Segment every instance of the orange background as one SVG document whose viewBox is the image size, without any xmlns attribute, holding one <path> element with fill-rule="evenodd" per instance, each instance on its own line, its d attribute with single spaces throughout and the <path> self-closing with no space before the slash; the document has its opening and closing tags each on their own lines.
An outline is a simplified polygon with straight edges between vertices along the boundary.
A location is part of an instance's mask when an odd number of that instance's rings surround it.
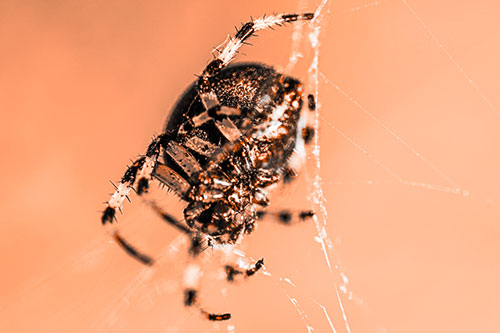
<svg viewBox="0 0 500 333">
<path fill-rule="evenodd" d="M 328 217 L 327 233 L 334 246 L 327 252 L 333 265 L 330 275 L 313 222 L 287 227 L 266 220 L 241 246 L 253 260 L 264 256 L 269 276 L 262 274 L 233 286 L 217 280 L 217 255 L 210 256 L 200 296 L 207 310 L 234 314 L 230 322 L 212 324 L 183 306 L 180 282 L 187 257 L 181 245 L 177 254 L 168 246 L 179 234 L 159 221 L 139 200 L 125 204 L 125 215 L 118 218 L 125 237 L 142 249 L 164 260 L 156 267 L 147 270 L 124 254 L 100 226 L 99 213 L 112 188 L 107 179 L 118 180 L 129 160 L 144 151 L 152 135 L 159 133 L 174 101 L 209 61 L 211 48 L 220 44 L 236 24 L 266 13 L 316 10 L 319 1 L 232 1 L 68 2 L 4 1 L 0 2 L 0 72 L 1 148 L 0 253 L 3 270 L 0 276 L 0 330 L 7 332 L 115 332 L 270 331 L 305 332 L 310 325 L 318 332 L 333 331 L 325 312 L 338 332 L 497 332 L 500 326 L 500 226 L 500 166 L 499 7 L 497 1 L 428 1 L 368 0 L 329 1 L 324 9 L 320 34 L 319 77 L 321 176 Z M 292 26 L 260 33 L 237 59 L 265 62 L 283 70 L 290 59 Z M 274 207 L 315 208 L 310 199 L 316 168 L 312 159 L 296 183 L 275 193 Z M 310 91 L 314 86 L 306 71 L 315 55 L 307 41 L 308 26 L 304 24 L 300 49 L 304 56 L 291 74 L 303 79 Z M 182 206 L 175 197 L 162 195 L 161 203 L 179 217 Z"/>
</svg>

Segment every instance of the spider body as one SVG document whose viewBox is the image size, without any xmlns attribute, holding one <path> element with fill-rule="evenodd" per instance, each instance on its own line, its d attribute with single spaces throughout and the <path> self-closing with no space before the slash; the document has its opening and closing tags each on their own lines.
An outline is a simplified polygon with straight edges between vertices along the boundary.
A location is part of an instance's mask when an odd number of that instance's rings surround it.
<svg viewBox="0 0 500 333">
<path fill-rule="evenodd" d="M 288 161 L 294 150 L 300 128 L 298 124 L 302 107 L 302 85 L 297 79 L 277 73 L 272 67 L 253 63 L 228 66 L 210 80 L 220 105 L 206 113 L 195 83 L 188 88 L 174 107 L 166 126 L 165 132 L 170 139 L 180 144 L 192 158 L 186 159 L 187 172 L 179 165 L 183 163 L 176 154 L 168 150 L 163 154 L 165 165 L 176 172 L 190 184 L 190 190 L 186 193 L 178 193 L 188 203 L 183 215 L 189 227 L 210 236 L 219 243 L 235 242 L 243 231 L 251 232 L 256 218 L 256 206 L 267 206 L 268 200 L 264 189 L 279 181 L 287 167 Z"/>
<path fill-rule="evenodd" d="M 129 166 L 108 202 L 101 218 L 102 224 L 111 225 L 132 189 L 140 196 L 147 194 L 151 181 L 157 181 L 176 193 L 186 204 L 184 211 L 184 221 L 179 221 L 164 211 L 152 200 L 146 201 L 163 220 L 189 236 L 191 240 L 190 253 L 195 257 L 207 246 L 215 244 L 232 244 L 237 242 L 243 234 L 253 232 L 256 220 L 270 214 L 284 224 L 290 224 L 294 215 L 288 210 L 275 213 L 263 209 L 268 205 L 267 189 L 281 180 L 288 182 L 296 176 L 296 156 L 304 153 L 304 145 L 311 141 L 315 129 L 306 125 L 305 114 L 302 110 L 305 98 L 301 82 L 297 79 L 278 72 L 270 66 L 257 63 L 229 64 L 239 49 L 256 31 L 290 22 L 313 20 L 314 15 L 310 13 L 272 15 L 245 23 L 232 38 L 226 39 L 214 60 L 209 63 L 195 82 L 187 89 L 174 106 L 162 134 L 154 138 L 143 155 Z M 203 315 L 210 320 L 228 320 L 231 314 L 212 314 L 199 307 L 197 296 L 199 268 L 195 263 L 185 270 L 184 288 L 185 306 L 198 306 Z M 140 252 L 114 230 L 113 238 L 128 254 L 146 265 L 154 265 L 154 259 Z M 227 264 L 225 268 L 228 281 L 233 281 L 236 276 L 248 277 L 254 275 L 263 265 L 263 258 L 250 266 L 240 269 Z M 310 112 L 316 108 L 314 97 L 308 94 L 306 103 Z M 310 218 L 315 214 L 307 210 L 297 215 L 298 220 Z"/>
</svg>

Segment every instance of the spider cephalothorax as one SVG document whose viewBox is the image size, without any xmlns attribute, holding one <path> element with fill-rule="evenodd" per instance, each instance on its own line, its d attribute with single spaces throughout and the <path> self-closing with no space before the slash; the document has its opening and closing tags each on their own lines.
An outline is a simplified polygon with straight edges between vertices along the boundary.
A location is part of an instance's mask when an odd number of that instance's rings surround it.
<svg viewBox="0 0 500 333">
<path fill-rule="evenodd" d="M 175 192 L 186 204 L 184 211 L 185 224 L 176 220 L 153 203 L 153 208 L 167 221 L 190 236 L 192 240 L 191 253 L 198 254 L 203 244 L 234 243 L 244 234 L 253 231 L 257 218 L 266 214 L 257 207 L 265 208 L 269 202 L 267 191 L 270 186 L 295 175 L 293 155 L 313 136 L 314 130 L 306 125 L 303 111 L 303 87 L 299 80 L 280 73 L 271 67 L 256 63 L 229 64 L 237 51 L 255 31 L 288 22 L 313 19 L 313 14 L 285 14 L 266 17 L 244 24 L 232 38 L 227 39 L 215 59 L 209 63 L 197 80 L 184 93 L 173 108 L 163 133 L 154 139 L 143 156 L 136 160 L 126 171 L 102 216 L 102 224 L 112 223 L 117 209 L 121 209 L 123 201 L 133 187 L 140 196 L 148 191 L 150 182 L 155 179 Z M 153 260 L 137 251 L 115 232 L 114 237 L 127 252 L 145 264 L 152 264 Z M 232 281 L 237 274 L 252 275 L 264 264 L 262 259 L 244 273 L 228 265 L 228 281 Z M 185 304 L 189 306 L 196 304 L 196 290 L 190 287 L 185 292 Z M 230 315 L 213 315 L 201 310 L 210 320 L 227 320 Z M 278 215 L 282 222 L 288 223 L 291 218 L 287 210 Z M 314 110 L 315 104 L 313 96 L 307 95 L 308 110 Z M 309 212 L 299 214 L 300 220 L 313 216 Z M 190 272 L 188 280 L 192 282 L 197 279 Z"/>
</svg>

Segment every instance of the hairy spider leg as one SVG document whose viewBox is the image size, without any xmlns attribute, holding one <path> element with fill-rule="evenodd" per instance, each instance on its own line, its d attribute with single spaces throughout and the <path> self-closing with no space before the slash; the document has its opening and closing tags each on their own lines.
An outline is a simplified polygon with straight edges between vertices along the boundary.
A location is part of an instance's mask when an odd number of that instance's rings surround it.
<svg viewBox="0 0 500 333">
<path fill-rule="evenodd" d="M 191 235 L 192 231 L 185 225 L 178 220 L 176 218 L 159 207 L 157 203 L 153 200 L 145 200 L 146 204 L 148 204 L 159 217 L 168 224 L 174 227 L 178 230 L 187 235 Z"/>
<path fill-rule="evenodd" d="M 257 31 L 268 28 L 272 28 L 275 26 L 280 26 L 286 23 L 300 21 L 306 21 L 314 19 L 314 13 L 304 13 L 302 14 L 284 14 L 265 16 L 248 22 L 242 25 L 233 37 L 228 37 L 225 42 L 221 45 L 222 49 L 216 57 L 215 61 L 221 62 L 222 66 L 226 66 L 230 63 L 237 53 L 239 48 L 243 46 L 249 38 L 253 36 Z"/>
<path fill-rule="evenodd" d="M 190 264 L 184 272 L 184 282 L 185 286 L 184 297 L 185 297 L 184 304 L 187 306 L 196 306 L 202 315 L 208 319 L 214 321 L 219 321 L 231 319 L 230 313 L 216 314 L 205 311 L 200 305 L 198 301 L 198 292 L 199 278 L 201 275 L 200 267 L 196 264 Z M 156 213 L 166 222 L 191 237 L 191 246 L 189 250 L 191 254 L 195 257 L 207 247 L 206 243 L 200 235 L 192 233 L 189 229 L 174 217 L 164 211 L 153 201 L 149 201 L 149 204 Z M 121 236 L 116 230 L 112 236 L 115 240 L 126 253 L 143 264 L 151 267 L 155 262 L 152 257 L 143 253 L 138 250 Z M 257 271 L 261 265 L 258 261 L 256 265 L 251 269 L 247 270 L 247 275 L 251 275 Z"/>
<path fill-rule="evenodd" d="M 187 306 L 194 306 L 198 307 L 200 311 L 207 319 L 216 321 L 227 320 L 231 317 L 230 313 L 220 314 L 214 314 L 203 310 L 198 301 L 199 278 L 202 274 L 199 266 L 193 263 L 188 266 L 184 273 L 184 282 L 185 286 L 184 297 L 184 304 Z M 191 245 L 189 251 L 192 256 L 196 257 L 204 250 L 208 247 L 206 237 L 198 233 L 193 232 L 174 217 L 164 211 L 153 201 L 148 201 L 149 204 L 156 213 L 165 221 L 191 237 Z M 240 270 L 230 265 L 225 266 L 226 277 L 228 281 L 234 281 L 234 276 L 240 274 L 248 277 L 253 275 L 264 266 L 264 259 L 262 258 L 246 270 Z"/>
<path fill-rule="evenodd" d="M 288 225 L 296 222 L 300 222 L 313 217 L 315 214 L 312 210 L 296 211 L 292 212 L 286 209 L 276 211 L 264 210 L 257 210 L 257 218 L 262 219 L 267 216 L 272 216 L 277 221 L 283 224 L 287 224 Z M 283 183 L 289 183 L 296 179 L 297 175 L 296 171 L 288 162 L 283 171 Z M 314 135 L 314 128 L 310 126 L 304 126 L 300 137 L 306 145 L 310 144 Z M 309 94 L 307 97 L 308 103 L 308 108 L 311 112 L 316 110 L 316 103 L 313 95 Z"/>
<path fill-rule="evenodd" d="M 115 218 L 116 210 L 121 210 L 125 199 L 134 187 L 136 192 L 140 196 L 147 192 L 153 177 L 169 187 L 183 199 L 185 199 L 191 186 L 189 182 L 176 172 L 162 163 L 158 162 L 158 157 L 163 149 L 189 177 L 200 172 L 202 169 L 196 159 L 189 153 L 187 149 L 175 141 L 171 140 L 167 132 L 153 139 L 147 150 L 145 155 L 136 160 L 126 171 L 122 177 L 120 184 L 116 187 L 115 191 L 108 202 L 101 218 L 102 224 L 112 223 Z"/>
<path fill-rule="evenodd" d="M 312 126 L 308 125 L 302 129 L 302 133 L 301 134 L 305 144 L 308 145 L 311 143 L 313 138 L 314 138 L 315 132 L 314 128 Z M 312 112 L 316 111 L 316 104 L 314 96 L 312 94 L 308 94 L 307 97 L 307 103 L 308 109 L 311 113 Z"/>
<path fill-rule="evenodd" d="M 214 314 L 206 311 L 200 306 L 198 298 L 199 281 L 202 274 L 199 264 L 191 263 L 184 272 L 183 284 L 184 288 L 184 305 L 188 307 L 197 307 L 203 316 L 210 320 L 215 321 L 220 321 L 227 320 L 231 318 L 231 313 L 218 314 Z"/>
<path fill-rule="evenodd" d="M 102 224 L 111 223 L 116 219 L 116 210 L 122 210 L 123 202 L 128 196 L 131 190 L 135 187 L 135 190 L 139 196 L 148 191 L 153 172 L 156 167 L 158 157 L 160 153 L 161 146 L 167 137 L 167 134 L 163 134 L 155 138 L 154 138 L 148 147 L 146 154 L 134 161 L 132 165 L 128 167 L 126 171 L 122 177 L 119 185 L 115 187 L 115 191 L 107 203 L 107 206 L 103 212 L 101 219 Z"/>
<path fill-rule="evenodd" d="M 133 245 L 120 235 L 118 231 L 113 231 L 113 238 L 124 251 L 129 255 L 143 264 L 148 266 L 152 266 L 156 261 L 150 256 L 140 251 Z M 150 200 L 144 200 L 154 211 L 159 216 L 163 219 L 162 220 L 171 225 L 185 234 L 193 238 L 191 230 L 184 225 L 173 216 L 160 209 L 154 201 Z M 198 247 L 201 247 L 202 242 L 197 241 Z M 198 253 L 202 250 L 195 249 L 193 245 L 190 247 L 199 252 Z M 194 243 L 194 240 L 191 241 Z"/>
<path fill-rule="evenodd" d="M 214 314 L 206 311 L 200 306 L 198 299 L 198 291 L 200 283 L 199 281 L 202 274 L 201 269 L 199 265 L 195 263 L 190 263 L 184 272 L 183 284 L 184 290 L 184 305 L 188 307 L 197 307 L 203 316 L 210 320 L 215 321 L 220 321 L 227 320 L 231 318 L 231 313 L 218 314 Z"/>
<path fill-rule="evenodd" d="M 307 113 L 302 112 L 297 126 L 298 130 L 294 152 L 290 159 L 286 163 L 283 169 L 282 175 L 284 184 L 290 183 L 297 178 L 297 174 L 296 170 L 301 168 L 305 161 L 306 155 L 305 147 L 311 144 L 315 135 L 315 129 L 309 121 L 310 117 Z M 307 106 L 310 114 L 316 110 L 316 102 L 314 96 L 311 94 L 307 94 Z"/>
<path fill-rule="evenodd" d="M 155 262 L 153 258 L 139 251 L 122 237 L 116 230 L 113 235 L 113 237 L 115 240 L 126 253 L 143 264 L 148 266 L 152 266 Z"/>
<path fill-rule="evenodd" d="M 211 156 L 207 165 L 209 169 L 215 166 L 227 156 L 232 153 L 240 149 L 243 145 L 247 143 L 248 137 L 243 135 L 235 124 L 229 118 L 225 118 L 221 121 L 216 121 L 215 124 L 220 133 L 229 141 L 220 148 L 220 149 Z"/>
<path fill-rule="evenodd" d="M 215 50 L 219 52 L 212 61 L 206 66 L 198 80 L 197 85 L 201 100 L 207 113 L 201 113 L 200 117 L 206 117 L 215 118 L 221 111 L 221 107 L 216 95 L 212 88 L 212 84 L 211 79 L 230 63 L 237 53 L 239 48 L 248 43 L 246 41 L 256 33 L 257 31 L 282 25 L 291 22 L 312 20 L 314 17 L 314 13 L 305 13 L 301 14 L 284 14 L 265 16 L 248 22 L 242 25 L 233 37 L 230 36 Z"/>
<path fill-rule="evenodd" d="M 286 225 L 295 224 L 293 223 L 301 222 L 305 221 L 313 217 L 316 214 L 310 210 L 297 211 L 293 211 L 286 209 L 273 211 L 268 209 L 269 210 L 261 210 L 257 211 L 257 216 L 259 220 L 263 219 L 266 217 L 272 217 L 274 220 Z"/>
<path fill-rule="evenodd" d="M 199 233 L 190 229 L 184 224 L 158 206 L 154 200 L 148 200 L 147 202 L 149 206 L 153 209 L 156 214 L 161 217 L 164 221 L 173 226 L 177 229 L 190 237 L 191 243 L 189 250 L 189 253 L 194 257 L 198 256 L 202 252 L 209 247 L 209 243 L 206 237 Z"/>
<path fill-rule="evenodd" d="M 249 277 L 253 275 L 264 266 L 264 260 L 265 259 L 261 258 L 254 264 L 249 268 L 244 270 L 242 270 L 238 269 L 231 265 L 226 265 L 225 267 L 226 277 L 227 281 L 232 282 L 236 281 L 235 280 L 235 276 L 240 275 L 244 276 L 245 277 Z"/>
</svg>

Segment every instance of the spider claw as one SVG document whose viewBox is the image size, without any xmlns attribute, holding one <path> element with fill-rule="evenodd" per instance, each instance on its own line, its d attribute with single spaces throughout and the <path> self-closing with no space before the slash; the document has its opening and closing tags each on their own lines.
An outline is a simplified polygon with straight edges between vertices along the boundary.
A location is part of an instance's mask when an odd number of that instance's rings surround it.
<svg viewBox="0 0 500 333">
<path fill-rule="evenodd" d="M 231 318 L 231 314 L 229 313 L 221 314 L 217 314 L 205 313 L 207 319 L 214 321 L 221 321 L 228 320 Z"/>
<path fill-rule="evenodd" d="M 142 195 L 144 193 L 148 192 L 149 188 L 149 183 L 147 179 L 145 178 L 140 178 L 137 187 L 137 191 L 136 191 L 138 195 Z"/>
<path fill-rule="evenodd" d="M 112 223 L 115 218 L 116 220 L 115 213 L 116 213 L 115 209 L 109 206 L 103 211 L 103 213 L 101 219 L 101 221 L 103 225 L 109 222 L 110 223 Z"/>
<path fill-rule="evenodd" d="M 302 13 L 302 18 L 305 20 L 310 20 L 314 19 L 314 15 L 316 14 L 312 13 L 304 13 L 303 15 Z"/>
<path fill-rule="evenodd" d="M 252 268 L 246 270 L 246 276 L 251 276 L 253 275 L 264 266 L 264 259 L 262 258 L 256 262 Z"/>
<path fill-rule="evenodd" d="M 186 289 L 184 292 L 184 305 L 186 306 L 190 306 L 194 305 L 197 299 L 197 290 L 191 289 Z"/>
<path fill-rule="evenodd" d="M 304 220 L 308 218 L 311 218 L 316 215 L 314 211 L 308 210 L 310 211 L 304 211 L 299 214 L 299 218 L 302 220 Z"/>
</svg>

